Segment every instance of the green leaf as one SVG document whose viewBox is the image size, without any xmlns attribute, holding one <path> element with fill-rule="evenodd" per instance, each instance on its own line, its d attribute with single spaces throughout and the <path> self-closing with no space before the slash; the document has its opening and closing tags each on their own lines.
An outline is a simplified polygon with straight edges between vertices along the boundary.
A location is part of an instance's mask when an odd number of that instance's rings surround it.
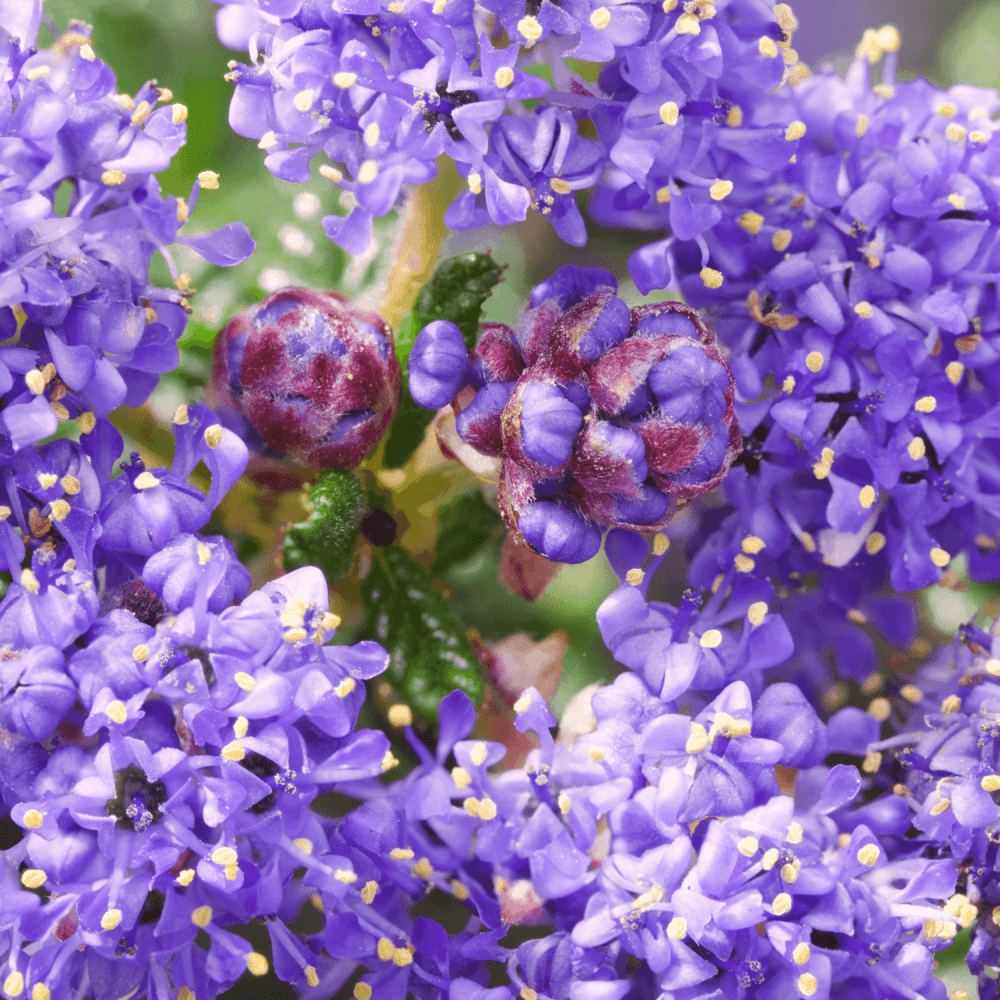
<svg viewBox="0 0 1000 1000">
<path fill-rule="evenodd" d="M 452 566 L 463 562 L 475 555 L 480 549 L 503 533 L 503 524 L 500 514 L 491 507 L 477 489 L 461 496 L 438 510 L 440 532 L 437 543 L 437 553 L 430 571 L 436 576 Z"/>
<path fill-rule="evenodd" d="M 347 470 L 328 470 L 321 473 L 318 481 L 309 491 L 310 510 L 309 517 L 288 530 L 282 543 L 282 552 L 285 569 L 289 571 L 308 565 L 318 566 L 326 576 L 328 584 L 332 584 L 346 573 L 351 563 L 362 517 L 367 507 L 365 492 L 357 478 Z"/>
<path fill-rule="evenodd" d="M 363 589 L 363 597 L 367 610 L 366 632 L 384 646 L 390 656 L 388 679 L 418 718 L 431 725 L 435 724 L 438 703 L 455 689 L 463 690 L 477 706 L 484 694 L 480 666 L 469 644 L 464 627 L 450 612 L 444 598 L 434 586 L 432 575 L 397 545 L 378 548 Z"/>
<path fill-rule="evenodd" d="M 470 252 L 446 260 L 439 264 L 431 280 L 419 293 L 413 309 L 402 321 L 396 339 L 396 351 L 403 372 L 407 373 L 409 356 L 418 333 L 433 320 L 445 320 L 455 323 L 462 332 L 467 347 L 470 351 L 475 345 L 484 302 L 502 278 L 503 269 L 488 253 Z M 383 458 L 384 468 L 398 468 L 404 464 L 418 446 L 434 414 L 418 406 L 411 398 L 407 385 L 404 390 L 399 409 L 391 427 Z"/>
<path fill-rule="evenodd" d="M 503 267 L 495 262 L 489 253 L 470 252 L 443 261 L 437 268 L 431 280 L 419 293 L 412 313 L 415 335 L 433 320 L 448 320 L 460 328 L 469 351 L 475 346 L 483 305 L 495 286 L 502 280 Z"/>
</svg>

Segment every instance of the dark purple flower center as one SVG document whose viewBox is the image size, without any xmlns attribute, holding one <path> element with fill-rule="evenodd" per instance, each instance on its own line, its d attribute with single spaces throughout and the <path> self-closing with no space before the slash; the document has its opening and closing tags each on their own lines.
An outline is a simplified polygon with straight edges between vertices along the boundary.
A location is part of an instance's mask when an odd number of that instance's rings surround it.
<svg viewBox="0 0 1000 1000">
<path fill-rule="evenodd" d="M 115 772 L 116 798 L 107 800 L 105 807 L 107 814 L 116 817 L 116 827 L 120 829 L 129 829 L 138 832 L 158 820 L 160 808 L 168 798 L 166 788 L 161 781 L 149 781 L 144 772 L 135 764 Z"/>
<path fill-rule="evenodd" d="M 424 113 L 425 129 L 430 132 L 439 124 L 443 123 L 450 137 L 458 142 L 464 137 L 452 118 L 453 109 L 479 101 L 479 97 L 474 91 L 468 90 L 448 91 L 446 82 L 438 82 L 435 94 L 427 93 L 422 97 L 427 109 Z"/>
</svg>

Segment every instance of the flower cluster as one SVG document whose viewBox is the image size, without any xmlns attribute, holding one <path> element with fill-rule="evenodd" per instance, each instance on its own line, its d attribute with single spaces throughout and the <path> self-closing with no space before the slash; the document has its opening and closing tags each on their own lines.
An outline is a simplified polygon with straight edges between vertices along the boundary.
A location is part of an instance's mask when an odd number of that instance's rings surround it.
<svg viewBox="0 0 1000 1000">
<path fill-rule="evenodd" d="M 456 429 L 464 441 L 483 454 L 502 458 L 499 474 L 501 511 L 511 533 L 551 560 L 580 563 L 596 554 L 607 524 L 654 531 L 668 523 L 674 513 L 672 500 L 695 497 L 721 482 L 742 441 L 734 417 L 732 375 L 712 333 L 696 312 L 674 301 L 630 309 L 616 294 L 618 285 L 609 271 L 566 265 L 532 290 L 528 308 L 515 331 L 500 322 L 482 325 L 474 351 L 467 352 L 462 333 L 454 323 L 436 320 L 419 332 L 409 358 L 410 391 L 417 404 L 438 409 L 458 397 Z"/>
<path fill-rule="evenodd" d="M 266 452 L 319 468 L 345 468 L 357 464 L 379 441 L 397 411 L 401 389 L 401 375 L 390 328 L 378 315 L 358 308 L 338 293 L 287 287 L 266 297 L 262 302 L 238 315 L 219 333 L 215 346 L 212 376 L 206 395 L 225 421 L 244 438 Z"/>
<path fill-rule="evenodd" d="M 50 49 L 33 49 L 42 9 L 41 3 L 30 0 L 0 35 L 0 77 L 8 106 L 0 127 L 4 150 L 4 192 L 0 214 L 0 378 L 3 412 L 0 422 L 0 455 L 5 463 L 19 450 L 56 432 L 61 423 L 77 418 L 85 429 L 123 403 L 137 406 L 149 396 L 160 376 L 178 365 L 177 340 L 185 326 L 190 277 L 178 273 L 165 248 L 177 242 L 216 264 L 231 265 L 248 258 L 255 247 L 244 224 L 235 222 L 209 235 L 183 235 L 183 227 L 195 207 L 200 189 L 218 187 L 218 175 L 208 170 L 200 174 L 188 199 L 162 195 L 154 173 L 165 169 L 185 141 L 187 110 L 167 89 L 148 82 L 134 95 L 118 93 L 114 72 L 95 54 L 88 27 L 75 23 Z M 150 284 L 148 263 L 156 250 L 163 252 L 178 287 L 165 290 Z"/>
<path fill-rule="evenodd" d="M 641 210 L 647 191 L 663 204 L 674 194 L 670 220 L 697 234 L 720 218 L 716 205 L 733 187 L 719 178 L 715 158 L 732 154 L 756 170 L 778 170 L 796 150 L 798 135 L 778 118 L 759 124 L 744 113 L 759 95 L 808 75 L 790 42 L 797 21 L 786 3 L 770 9 L 756 0 L 703 0 L 601 4 L 596 0 L 492 0 L 476 13 L 470 0 L 335 2 L 324 9 L 295 0 L 277 5 L 256 1 L 224 6 L 219 16 L 220 38 L 238 48 L 249 43 L 251 64 L 232 63 L 229 78 L 235 85 L 229 120 L 236 132 L 257 139 L 269 171 L 289 181 L 304 182 L 310 175 L 310 160 L 321 151 L 327 158 L 319 173 L 341 188 L 346 215 L 329 214 L 323 221 L 328 237 L 355 254 L 369 246 L 373 218 L 385 215 L 399 200 L 402 184 L 424 182 L 435 175 L 435 159 L 443 153 L 454 161 L 468 186 L 447 211 L 445 222 L 454 229 L 522 220 L 530 208 L 547 217 L 561 238 L 577 246 L 587 241 L 575 194 L 595 186 L 609 170 L 640 190 L 642 197 L 616 200 L 619 211 Z M 568 57 L 602 65 L 597 80 L 584 80 L 564 62 Z"/>
<path fill-rule="evenodd" d="M 866 35 L 845 78 L 826 71 L 756 102 L 753 119 L 794 118 L 799 139 L 795 157 L 763 175 L 733 157 L 719 168 L 734 189 L 699 235 L 687 231 L 650 204 L 642 218 L 670 226 L 672 234 L 655 255 L 643 250 L 632 259 L 631 271 L 643 291 L 677 281 L 688 303 L 708 309 L 736 376 L 744 449 L 725 490 L 737 513 L 725 527 L 720 549 L 749 533 L 764 540 L 770 558 L 797 572 L 853 563 L 878 582 L 888 573 L 894 590 L 911 590 L 935 582 L 957 552 L 967 552 L 974 576 L 995 578 L 998 530 L 994 477 L 1000 397 L 996 396 L 994 331 L 1000 325 L 990 284 L 996 268 L 997 221 L 993 198 L 998 168 L 994 116 L 1000 102 L 996 92 L 959 85 L 945 92 L 923 81 L 895 81 L 899 33 L 889 27 Z M 625 198 L 634 186 L 601 193 L 606 207 Z M 880 83 L 872 85 L 872 68 L 884 57 Z"/>
</svg>

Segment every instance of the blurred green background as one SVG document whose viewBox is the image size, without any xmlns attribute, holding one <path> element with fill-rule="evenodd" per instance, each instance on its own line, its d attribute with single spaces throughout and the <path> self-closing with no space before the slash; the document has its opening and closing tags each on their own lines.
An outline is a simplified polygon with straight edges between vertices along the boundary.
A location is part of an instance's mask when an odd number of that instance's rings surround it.
<svg viewBox="0 0 1000 1000">
<path fill-rule="evenodd" d="M 255 143 L 232 134 L 226 122 L 231 85 L 222 79 L 230 59 L 243 57 L 222 47 L 215 38 L 215 3 L 199 0 L 47 0 L 46 12 L 60 31 L 74 18 L 94 25 L 94 49 L 117 71 L 120 91 L 132 93 L 145 81 L 153 78 L 189 108 L 188 143 L 160 179 L 164 193 L 186 196 L 201 169 L 220 173 L 220 190 L 203 192 L 188 231 L 202 232 L 238 218 L 246 222 L 258 244 L 258 254 L 240 267 L 225 271 L 209 267 L 184 249 L 177 256 L 178 269 L 190 273 L 198 290 L 192 320 L 183 342 L 182 371 L 164 380 L 152 404 L 167 419 L 177 404 L 200 398 L 213 336 L 236 311 L 287 283 L 336 288 L 360 298 L 391 267 L 392 220 L 376 229 L 376 245 L 362 258 L 349 259 L 324 237 L 319 220 L 337 207 L 338 192 L 319 178 L 301 187 L 273 179 L 266 171 Z M 863 28 L 893 22 L 900 28 L 904 42 L 901 65 L 906 75 L 923 74 L 944 87 L 959 82 L 996 88 L 1000 80 L 1000 2 L 931 4 L 923 0 L 802 0 L 792 5 L 802 25 L 794 43 L 806 63 L 845 65 Z M 565 571 L 534 606 L 503 590 L 496 582 L 495 550 L 451 572 L 454 611 L 489 640 L 522 630 L 539 640 L 555 629 L 564 629 L 570 641 L 555 707 L 558 712 L 574 691 L 614 670 L 592 622 L 596 606 L 617 583 L 602 557 Z M 531 285 L 565 261 L 610 267 L 623 278 L 623 291 L 634 304 L 640 297 L 625 275 L 625 263 L 637 240 L 590 226 L 591 242 L 580 252 L 564 246 L 538 216 L 519 226 L 454 234 L 445 248 L 445 254 L 490 247 L 498 261 L 508 265 L 504 282 L 487 304 L 489 318 L 512 321 Z M 946 633 L 968 617 L 988 594 L 983 588 L 936 589 L 924 596 L 929 622 Z M 950 990 L 963 986 L 975 997 L 975 988 L 962 963 L 968 932 L 942 956 L 942 974 Z M 291 989 L 270 978 L 236 987 L 226 996 L 232 1000 L 256 993 L 275 999 L 296 995 Z M 683 586 L 683 562 L 677 554 L 657 581 L 664 598 L 675 596 Z"/>
</svg>

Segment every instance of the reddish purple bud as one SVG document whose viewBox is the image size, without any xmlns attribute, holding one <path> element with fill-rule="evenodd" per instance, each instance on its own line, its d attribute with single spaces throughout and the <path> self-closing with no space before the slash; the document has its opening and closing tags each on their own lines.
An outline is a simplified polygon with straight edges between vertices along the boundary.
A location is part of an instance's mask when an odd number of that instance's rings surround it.
<svg viewBox="0 0 1000 1000">
<path fill-rule="evenodd" d="M 548 559 L 559 562 L 578 563 L 592 558 L 599 550 L 602 538 L 602 531 L 584 516 L 569 502 L 538 501 L 529 505 L 518 521 L 519 530 L 529 545 Z"/>
<path fill-rule="evenodd" d="M 229 322 L 216 340 L 210 395 L 217 407 L 225 407 L 244 417 L 270 451 L 310 467 L 343 468 L 357 464 L 379 441 L 399 406 L 401 377 L 390 328 L 378 315 L 359 309 L 338 293 L 289 288 L 273 293 Z"/>
<path fill-rule="evenodd" d="M 536 469 L 542 474 L 549 474 L 566 466 L 569 461 L 577 435 L 583 426 L 583 412 L 561 387 L 546 381 L 534 381 L 522 380 L 517 386 L 505 411 L 503 425 L 505 450 L 516 460 Z"/>
<path fill-rule="evenodd" d="M 474 353 L 474 369 L 478 384 L 497 382 L 515 382 L 523 372 L 524 365 L 514 339 L 514 333 L 506 324 L 490 322 L 480 325 L 479 338 Z"/>
<path fill-rule="evenodd" d="M 458 416 L 456 422 L 456 429 L 464 441 L 486 455 L 499 456 L 502 451 L 502 417 L 515 383 L 490 383 L 480 388 L 471 402 Z"/>
<path fill-rule="evenodd" d="M 589 420 L 578 438 L 571 466 L 573 476 L 585 490 L 591 490 L 637 496 L 640 487 L 647 477 L 646 445 L 640 436 L 631 428 L 617 426 L 606 421 Z"/>
</svg>

